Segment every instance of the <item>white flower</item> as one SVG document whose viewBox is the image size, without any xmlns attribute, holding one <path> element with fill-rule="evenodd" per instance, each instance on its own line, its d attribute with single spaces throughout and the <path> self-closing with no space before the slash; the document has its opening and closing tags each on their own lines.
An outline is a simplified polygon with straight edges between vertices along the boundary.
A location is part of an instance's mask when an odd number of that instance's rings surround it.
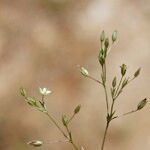
<svg viewBox="0 0 150 150">
<path fill-rule="evenodd" d="M 31 145 L 35 147 L 38 147 L 43 145 L 43 142 L 38 140 L 36 141 L 31 141 L 26 144 Z"/>
<path fill-rule="evenodd" d="M 45 96 L 52 93 L 52 91 L 51 91 L 46 88 L 39 88 L 40 93 Z"/>
<path fill-rule="evenodd" d="M 83 76 L 87 77 L 89 75 L 88 70 L 83 67 L 82 66 L 80 71 Z"/>
</svg>

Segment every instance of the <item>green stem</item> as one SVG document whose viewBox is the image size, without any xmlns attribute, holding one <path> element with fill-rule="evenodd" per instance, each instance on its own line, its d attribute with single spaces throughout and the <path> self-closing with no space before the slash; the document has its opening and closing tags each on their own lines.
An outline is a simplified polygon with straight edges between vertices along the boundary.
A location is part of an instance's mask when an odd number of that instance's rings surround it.
<svg viewBox="0 0 150 150">
<path fill-rule="evenodd" d="M 72 134 L 68 127 L 69 126 L 65 126 L 68 134 L 69 136 L 69 142 L 71 143 L 75 150 L 79 150 L 75 143 L 74 142 L 72 138 Z"/>
<path fill-rule="evenodd" d="M 70 123 L 75 116 L 75 113 L 74 113 L 69 120 L 68 123 Z"/>
<path fill-rule="evenodd" d="M 106 142 L 106 137 L 108 130 L 108 129 L 110 122 L 107 122 L 106 127 L 105 129 L 103 138 L 102 143 L 101 150 L 104 150 L 105 140 Z"/>
<path fill-rule="evenodd" d="M 108 97 L 106 85 L 104 85 L 104 89 L 106 100 L 107 113 L 108 115 L 109 111 L 109 110 Z"/>
<path fill-rule="evenodd" d="M 118 91 L 122 82 L 123 78 L 123 76 L 122 76 L 119 83 L 117 88 L 116 91 L 115 96 L 116 97 L 117 97 L 118 93 Z M 115 98 L 113 98 L 115 99 L 117 99 Z"/>
<path fill-rule="evenodd" d="M 108 98 L 108 94 L 106 86 L 106 64 L 104 64 L 103 68 L 102 66 L 103 78 L 105 78 L 101 81 L 103 81 L 103 85 L 106 99 L 106 102 L 107 114 L 109 113 L 109 107 Z"/>
<path fill-rule="evenodd" d="M 88 75 L 87 77 L 92 80 L 100 84 L 102 84 L 102 82 L 96 79 L 91 76 Z"/>
<path fill-rule="evenodd" d="M 49 118 L 56 126 L 61 133 L 62 133 L 64 137 L 68 139 L 68 137 L 62 129 L 51 115 L 47 112 L 46 113 L 46 114 Z"/>
</svg>

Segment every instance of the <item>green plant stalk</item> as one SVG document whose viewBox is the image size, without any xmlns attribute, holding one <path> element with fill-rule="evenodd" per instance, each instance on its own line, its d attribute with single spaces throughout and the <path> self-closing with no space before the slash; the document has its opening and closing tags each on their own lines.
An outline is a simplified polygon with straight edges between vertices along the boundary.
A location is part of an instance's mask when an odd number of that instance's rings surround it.
<svg viewBox="0 0 150 150">
<path fill-rule="evenodd" d="M 69 136 L 69 142 L 71 143 L 75 150 L 79 150 L 77 146 L 75 144 L 73 140 L 71 131 L 70 131 L 68 126 L 69 125 L 65 126 L 68 134 Z"/>
<path fill-rule="evenodd" d="M 71 143 L 75 150 L 78 150 L 78 148 L 75 144 L 72 139 L 71 133 L 68 128 L 69 127 L 66 127 L 69 137 L 68 137 L 61 127 L 60 127 L 53 117 L 47 112 L 46 113 L 46 114 L 49 118 L 55 125 L 58 129 L 68 141 L 69 142 Z"/>
<path fill-rule="evenodd" d="M 108 130 L 110 122 L 107 118 L 107 117 L 109 114 L 109 107 L 108 98 L 108 94 L 106 86 L 106 63 L 105 62 L 103 67 L 102 65 L 102 73 L 104 74 L 102 74 L 105 80 L 105 81 L 101 82 L 103 83 L 104 93 L 105 91 L 106 104 L 107 112 L 106 119 L 107 121 L 105 129 L 103 138 L 101 148 L 101 150 L 105 149 L 104 148 L 105 143 Z"/>
<path fill-rule="evenodd" d="M 102 65 L 102 75 L 104 79 L 104 81 L 102 82 L 105 94 L 106 102 L 107 114 L 109 113 L 109 107 L 108 98 L 108 94 L 106 84 L 106 64 L 105 62 L 103 67 Z"/>
<path fill-rule="evenodd" d="M 106 142 L 106 137 L 108 130 L 110 122 L 107 121 L 107 123 L 105 129 L 103 138 L 101 148 L 101 150 L 104 150 L 105 140 Z"/>
<path fill-rule="evenodd" d="M 61 133 L 62 133 L 64 137 L 68 139 L 68 137 L 64 131 L 62 129 L 51 115 L 50 115 L 47 111 L 46 114 L 49 118 L 55 125 Z"/>
</svg>

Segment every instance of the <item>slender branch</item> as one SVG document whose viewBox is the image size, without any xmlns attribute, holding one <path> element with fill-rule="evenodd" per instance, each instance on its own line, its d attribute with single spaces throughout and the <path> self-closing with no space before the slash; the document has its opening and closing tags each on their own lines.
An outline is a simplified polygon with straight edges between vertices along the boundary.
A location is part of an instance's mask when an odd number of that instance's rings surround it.
<svg viewBox="0 0 150 150">
<path fill-rule="evenodd" d="M 46 113 L 46 114 L 49 118 L 56 126 L 61 133 L 62 133 L 64 137 L 68 139 L 68 137 L 64 131 L 62 129 L 51 115 L 47 112 Z"/>
<path fill-rule="evenodd" d="M 108 55 L 110 51 L 118 42 L 119 41 L 115 41 L 115 42 L 111 44 L 113 45 L 110 45 L 107 51 L 107 55 Z"/>
<path fill-rule="evenodd" d="M 79 150 L 75 143 L 74 142 L 72 138 L 72 134 L 68 127 L 68 125 L 64 126 L 66 127 L 67 132 L 69 136 L 69 142 L 71 143 L 75 150 Z"/>
<path fill-rule="evenodd" d="M 108 100 L 108 96 L 107 92 L 106 85 L 104 85 L 104 89 L 106 100 L 107 113 L 108 115 L 109 111 L 109 107 Z"/>
<path fill-rule="evenodd" d="M 102 85 L 103 85 L 102 82 L 98 80 L 93 77 L 88 75 L 87 77 L 92 80 Z"/>
<path fill-rule="evenodd" d="M 70 141 L 66 139 L 67 140 L 56 140 L 48 142 L 43 142 L 47 144 L 62 143 L 66 143 Z"/>
<path fill-rule="evenodd" d="M 107 115 L 109 113 L 109 109 L 108 96 L 106 85 L 106 65 L 105 63 L 103 67 L 102 68 L 103 76 L 104 80 L 103 78 L 104 82 L 103 80 L 104 93 L 105 92 L 106 103 L 107 111 Z"/>
<path fill-rule="evenodd" d="M 129 115 L 138 111 L 137 109 L 135 110 L 133 110 L 128 112 L 114 117 L 113 119 L 115 119 L 123 117 L 127 115 Z"/>
<path fill-rule="evenodd" d="M 116 99 L 118 95 L 118 91 L 122 82 L 123 78 L 123 76 L 122 76 L 119 83 L 117 89 L 116 90 L 115 97 L 116 95 L 115 99 Z"/>
<path fill-rule="evenodd" d="M 75 116 L 75 113 L 74 113 L 69 120 L 68 123 L 70 123 Z"/>
<path fill-rule="evenodd" d="M 101 150 L 104 150 L 104 148 L 106 137 L 108 131 L 109 123 L 110 122 L 107 122 L 106 127 L 104 133 L 103 140 L 102 141 Z"/>
</svg>

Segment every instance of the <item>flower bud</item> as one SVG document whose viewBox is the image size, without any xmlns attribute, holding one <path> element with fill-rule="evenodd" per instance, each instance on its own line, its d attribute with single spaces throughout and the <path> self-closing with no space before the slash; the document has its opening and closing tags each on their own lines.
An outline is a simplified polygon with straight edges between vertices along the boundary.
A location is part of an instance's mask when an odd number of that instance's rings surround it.
<svg viewBox="0 0 150 150">
<path fill-rule="evenodd" d="M 127 66 L 124 64 L 123 64 L 119 67 L 121 68 L 121 73 L 123 77 L 125 75 L 127 70 Z"/>
<path fill-rule="evenodd" d="M 100 36 L 100 40 L 102 43 L 105 39 L 105 32 L 103 30 Z"/>
<path fill-rule="evenodd" d="M 137 107 L 137 110 L 142 110 L 140 109 L 144 108 L 148 101 L 146 98 L 141 101 L 139 103 Z"/>
<path fill-rule="evenodd" d="M 112 35 L 112 40 L 114 43 L 117 39 L 117 31 L 115 30 Z"/>
<path fill-rule="evenodd" d="M 83 67 L 82 66 L 80 71 L 83 76 L 87 77 L 89 74 L 87 70 Z"/>
<path fill-rule="evenodd" d="M 135 79 L 137 76 L 138 78 L 139 73 L 140 75 L 141 68 L 139 68 L 134 74 Z"/>
<path fill-rule="evenodd" d="M 114 77 L 114 78 L 112 82 L 112 86 L 115 87 L 117 82 L 117 77 Z"/>
<path fill-rule="evenodd" d="M 25 97 L 27 96 L 27 93 L 25 89 L 24 88 L 20 88 L 20 94 Z"/>
<path fill-rule="evenodd" d="M 36 147 L 39 147 L 43 145 L 43 142 L 38 140 L 34 141 L 31 141 L 26 144 Z"/>
<path fill-rule="evenodd" d="M 125 78 L 123 82 L 122 83 L 122 88 L 123 88 L 128 84 L 129 78 Z"/>
<path fill-rule="evenodd" d="M 105 62 L 106 54 L 106 50 L 104 50 L 101 48 L 99 52 L 98 58 L 100 65 L 101 63 L 102 67 Z"/>
<path fill-rule="evenodd" d="M 74 114 L 80 113 L 79 112 L 81 108 L 81 105 L 78 105 L 74 110 Z"/>
<path fill-rule="evenodd" d="M 62 122 L 64 126 L 67 126 L 69 121 L 66 115 L 62 115 Z"/>
<path fill-rule="evenodd" d="M 107 50 L 108 47 L 109 45 L 109 39 L 107 37 L 104 44 Z"/>
</svg>

